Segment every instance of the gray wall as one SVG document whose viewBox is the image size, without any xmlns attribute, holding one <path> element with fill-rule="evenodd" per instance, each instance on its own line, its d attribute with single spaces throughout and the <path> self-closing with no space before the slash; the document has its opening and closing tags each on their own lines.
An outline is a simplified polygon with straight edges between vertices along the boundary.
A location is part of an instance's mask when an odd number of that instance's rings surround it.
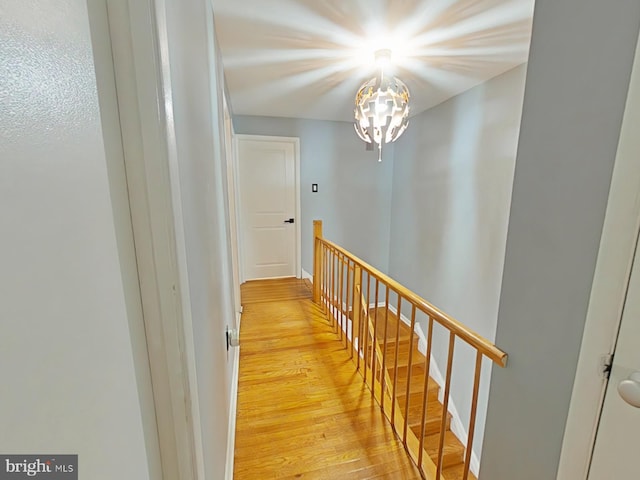
<svg viewBox="0 0 640 480">
<path fill-rule="evenodd" d="M 219 61 L 210 2 L 199 0 L 187 2 L 171 0 L 165 3 L 169 52 L 173 122 L 175 137 L 175 153 L 178 166 L 180 195 L 178 200 L 182 214 L 182 226 L 186 251 L 189 308 L 192 318 L 201 434 L 206 478 L 225 479 L 225 471 L 233 357 L 226 350 L 225 328 L 235 321 L 230 261 L 230 253 L 225 193 L 223 116 L 222 109 L 222 67 Z"/>
<path fill-rule="evenodd" d="M 496 328 L 512 183 L 523 97 L 526 66 L 521 65 L 411 119 L 411 126 L 395 144 L 389 268 L 390 275 L 482 335 L 493 340 Z M 452 387 L 452 398 L 466 427 L 468 423 L 475 356 L 472 350 L 457 344 Z M 486 360 L 480 398 L 474 451 L 480 452 L 490 373 L 490 362 Z M 447 340 L 440 332 L 433 346 L 435 358 L 443 374 L 447 363 Z"/>
<path fill-rule="evenodd" d="M 301 154 L 302 266 L 307 272 L 312 273 L 312 252 L 313 219 L 322 219 L 325 237 L 336 242 L 379 269 L 386 271 L 388 267 L 391 194 L 393 167 L 393 146 L 385 147 L 382 164 L 377 161 L 377 151 L 365 151 L 365 145 L 357 136 L 351 123 L 341 122 L 246 116 L 234 116 L 235 134 L 248 134 L 299 137 Z M 319 183 L 319 193 L 311 193 L 311 183 Z"/>
<path fill-rule="evenodd" d="M 562 440 L 586 315 L 619 133 L 640 21 L 640 2 L 633 0 L 606 2 L 598 0 L 538 0 L 536 5 L 510 217 L 496 340 L 510 355 L 508 368 L 493 370 L 486 427 L 481 477 L 487 479 L 550 480 L 556 478 Z"/>
</svg>

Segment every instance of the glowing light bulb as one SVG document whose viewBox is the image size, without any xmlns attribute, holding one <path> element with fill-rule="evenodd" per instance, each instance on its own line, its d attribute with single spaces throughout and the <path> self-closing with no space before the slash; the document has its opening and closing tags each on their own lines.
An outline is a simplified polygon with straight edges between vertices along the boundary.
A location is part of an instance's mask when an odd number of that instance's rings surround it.
<svg viewBox="0 0 640 480">
<path fill-rule="evenodd" d="M 380 49 L 374 53 L 376 65 L 380 68 L 383 69 L 387 67 L 391 64 L 391 49 Z"/>
<path fill-rule="evenodd" d="M 386 102 L 382 103 L 380 102 L 376 102 L 375 107 L 375 108 L 376 113 L 383 113 L 387 111 L 388 107 L 387 103 Z"/>
</svg>

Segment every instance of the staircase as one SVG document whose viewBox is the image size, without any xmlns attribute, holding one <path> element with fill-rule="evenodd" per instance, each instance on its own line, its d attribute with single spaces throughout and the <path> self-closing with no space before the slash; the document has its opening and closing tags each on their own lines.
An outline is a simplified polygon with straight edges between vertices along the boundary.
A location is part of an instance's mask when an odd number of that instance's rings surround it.
<svg viewBox="0 0 640 480">
<path fill-rule="evenodd" d="M 387 399 L 391 400 L 395 382 L 395 396 L 396 406 L 411 431 L 418 439 L 422 433 L 422 425 L 424 425 L 424 455 L 428 455 L 437 465 L 438 459 L 438 450 L 442 420 L 443 404 L 437 399 L 441 388 L 430 376 L 428 380 L 426 411 L 424 422 L 422 416 L 424 401 L 425 355 L 418 350 L 418 335 L 410 335 L 410 327 L 400 320 L 398 326 L 398 317 L 391 311 L 385 312 L 385 307 L 374 307 L 369 310 L 369 318 L 374 318 L 376 314 L 382 319 L 387 313 L 386 358 L 391 360 L 389 365 L 385 365 L 386 377 L 389 384 L 385 384 Z M 451 421 L 451 414 L 447 412 L 445 426 L 442 480 L 462 480 L 464 473 L 464 461 L 465 447 L 450 429 Z M 380 348 L 384 348 L 385 342 L 384 328 L 376 332 L 377 342 Z M 407 398 L 407 377 L 409 365 L 411 365 L 409 388 L 409 394 Z M 470 471 L 467 479 L 478 480 Z M 379 370 L 375 377 L 380 380 Z M 367 350 L 371 356 L 371 345 Z M 398 338 L 396 344 L 396 332 L 398 332 Z M 403 436 L 402 429 L 398 435 Z M 397 365 L 395 361 L 397 349 Z"/>
<path fill-rule="evenodd" d="M 315 220 L 314 225 L 314 265 L 313 298 L 323 309 L 362 377 L 398 438 L 424 478 L 428 480 L 477 480 L 471 471 L 472 452 L 483 360 L 490 360 L 500 367 L 506 366 L 507 354 L 492 343 L 385 274 L 338 245 L 322 237 L 322 222 Z M 451 400 L 451 381 L 454 370 L 461 370 L 471 382 L 470 397 L 455 398 L 469 411 L 469 421 L 460 427 L 469 433 L 464 446 L 451 430 L 452 418 L 449 412 Z M 436 348 L 447 357 L 439 366 L 443 377 L 441 386 L 428 375 L 432 369 L 431 354 L 434 342 L 444 342 Z M 456 341 L 475 351 L 475 362 L 470 365 L 455 365 Z M 418 314 L 425 329 L 426 356 L 418 350 L 419 339 L 414 331 Z M 434 326 L 446 335 L 434 338 Z M 401 310 L 410 318 L 407 325 Z M 370 309 L 371 304 L 384 305 Z M 397 306 L 397 315 L 390 301 Z"/>
</svg>

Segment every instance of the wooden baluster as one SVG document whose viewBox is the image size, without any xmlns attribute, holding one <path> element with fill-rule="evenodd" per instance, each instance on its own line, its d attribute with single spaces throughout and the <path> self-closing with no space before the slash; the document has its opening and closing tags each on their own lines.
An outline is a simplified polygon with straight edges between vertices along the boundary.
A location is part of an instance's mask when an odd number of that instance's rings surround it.
<svg viewBox="0 0 640 480">
<path fill-rule="evenodd" d="M 445 432 L 448 413 L 448 407 L 450 392 L 450 388 L 453 364 L 453 360 L 455 341 L 455 334 L 450 331 L 449 338 L 449 342 L 447 366 L 447 370 L 445 384 L 445 389 L 443 402 L 442 415 L 438 452 L 438 458 L 436 476 L 436 480 L 440 480 L 441 478 L 443 453 L 444 446 Z"/>
<path fill-rule="evenodd" d="M 410 383 L 412 371 L 413 343 L 416 318 L 416 306 L 412 304 L 409 345 L 410 347 L 408 358 L 407 376 L 407 380 L 405 404 L 405 411 L 403 433 L 403 442 L 406 447 L 407 441 L 407 435 L 409 414 L 410 394 Z"/>
<path fill-rule="evenodd" d="M 475 424 L 479 391 L 481 371 L 482 362 L 483 358 L 483 354 L 478 350 L 476 355 L 476 359 L 473 390 L 470 416 L 468 434 L 468 439 L 466 448 L 463 480 L 468 480 L 469 471 L 471 462 L 472 450 L 475 428 Z"/>
<path fill-rule="evenodd" d="M 347 333 L 347 339 L 349 339 L 349 324 L 351 324 L 351 328 L 350 331 L 351 335 L 350 340 L 350 349 L 351 347 L 350 357 L 353 361 L 354 356 L 355 334 L 355 327 L 352 313 L 351 316 L 349 312 L 353 310 L 353 306 L 350 302 L 352 297 L 349 294 L 350 290 L 351 274 L 351 263 L 349 259 L 347 259 L 346 268 L 345 267 L 346 274 L 345 301 L 345 319 L 347 327 L 346 329 Z"/>
<path fill-rule="evenodd" d="M 373 398 L 375 393 L 376 369 L 376 349 L 377 341 L 378 319 L 378 307 L 377 307 L 379 291 L 379 278 L 376 277 L 375 295 L 374 302 L 374 319 L 373 336 L 371 348 L 372 382 L 372 387 L 371 392 Z M 369 309 L 370 302 L 367 306 Z"/>
<path fill-rule="evenodd" d="M 362 346 L 362 356 L 364 360 L 364 383 L 367 384 L 367 368 L 369 365 L 369 355 L 367 355 L 367 350 L 369 346 L 369 336 L 371 333 L 369 330 L 369 317 L 370 313 L 369 308 L 371 288 L 371 274 L 367 271 L 367 294 L 364 305 L 361 307 L 365 310 L 365 314 L 361 317 L 364 324 L 364 328 L 365 332 L 362 336 L 364 343 Z M 362 285 L 362 273 L 360 273 L 360 285 Z M 373 392 L 373 380 L 371 383 Z"/>
<path fill-rule="evenodd" d="M 329 301 L 330 297 L 331 279 L 331 251 L 328 246 L 325 251 L 326 255 L 326 277 L 325 300 L 325 312 L 327 316 L 330 323 L 332 323 L 330 312 L 330 305 Z"/>
<path fill-rule="evenodd" d="M 428 400 L 428 387 L 430 376 L 429 372 L 430 370 L 431 356 L 433 329 L 433 320 L 430 316 L 427 337 L 427 346 L 425 356 L 425 371 L 423 393 L 423 401 L 421 423 L 421 431 L 419 439 L 418 466 L 421 472 L 424 472 L 422 464 L 422 460 L 424 449 L 424 443 L 425 429 L 426 415 Z"/>
<path fill-rule="evenodd" d="M 362 292 L 360 293 L 358 306 L 359 312 L 356 320 L 356 305 L 352 302 L 351 306 L 352 318 L 352 341 L 357 348 L 355 350 L 357 357 L 356 361 L 358 370 L 360 367 L 360 353 L 362 346 L 362 331 L 361 327 L 362 321 L 361 307 L 362 297 Z M 358 280 L 361 289 L 361 279 L 356 280 L 356 267 L 354 262 L 352 271 L 353 273 L 353 279 L 352 281 L 354 287 Z M 353 297 L 355 300 L 355 293 Z"/>
<path fill-rule="evenodd" d="M 399 339 L 401 316 L 402 297 L 398 291 L 397 315 L 395 340 L 394 371 L 392 402 L 391 414 L 392 422 L 392 426 L 395 432 L 396 431 L 395 418 L 395 412 L 397 383 L 398 371 L 399 349 Z"/>
<path fill-rule="evenodd" d="M 332 306 L 331 293 L 332 289 L 333 271 L 333 253 L 332 248 L 328 248 L 327 251 L 328 258 L 327 261 L 328 268 L 327 293 L 327 314 L 330 318 L 331 325 L 333 326 Z"/>
<path fill-rule="evenodd" d="M 369 317 L 366 315 L 361 314 L 360 317 L 355 325 L 358 325 L 358 364 L 359 367 L 360 363 L 360 353 L 362 350 L 362 341 L 363 337 L 362 333 L 366 328 L 364 325 L 364 323 Z M 367 297 L 369 294 L 369 286 L 367 283 Z M 362 285 L 362 278 L 360 278 L 360 285 Z M 362 269 L 361 274 L 362 276 Z M 355 276 L 355 271 L 354 274 Z"/>
<path fill-rule="evenodd" d="M 314 244 L 314 252 L 313 275 L 313 299 L 314 303 L 319 304 L 320 302 L 320 286 L 322 281 L 321 277 L 322 261 L 322 256 L 323 250 L 321 242 L 322 234 L 322 220 L 313 220 Z"/>
<path fill-rule="evenodd" d="M 338 264 L 338 253 L 337 249 L 334 253 L 334 259 L 333 264 L 334 272 L 332 298 L 333 315 L 336 329 L 336 334 L 340 335 L 339 334 L 339 329 L 340 329 L 338 313 L 337 303 L 338 291 L 339 287 Z"/>
<path fill-rule="evenodd" d="M 331 249 L 331 275 L 330 296 L 329 303 L 331 318 L 332 325 L 335 330 L 335 319 L 334 296 L 335 274 L 335 255 L 333 249 Z"/>
<path fill-rule="evenodd" d="M 341 324 L 341 330 L 343 327 L 343 321 L 341 317 L 343 310 L 343 304 L 341 296 L 342 291 L 343 269 L 343 255 L 339 252 L 337 253 L 336 272 L 337 277 L 336 280 L 336 307 L 338 316 L 337 317 Z"/>
<path fill-rule="evenodd" d="M 369 288 L 370 278 L 367 271 L 367 296 L 360 295 L 361 298 L 360 303 L 360 320 L 358 330 L 358 366 L 360 362 L 361 355 L 365 365 L 364 374 L 364 383 L 367 384 L 367 367 L 366 369 L 367 361 L 367 338 L 369 335 L 369 310 L 367 307 L 369 300 Z M 360 282 L 360 290 L 362 290 L 362 285 L 364 274 L 363 270 L 361 268 L 360 270 L 358 282 Z M 364 303 L 361 301 L 364 297 Z"/>
<path fill-rule="evenodd" d="M 345 328 L 345 320 L 343 314 L 343 277 L 344 267 L 343 256 L 339 253 L 337 257 L 338 271 L 338 278 L 337 293 L 338 301 L 337 305 L 339 329 L 340 330 L 339 335 L 340 340 L 344 339 L 343 338 L 343 331 Z M 346 348 L 346 342 L 345 345 Z"/>
<path fill-rule="evenodd" d="M 360 330 L 354 332 L 354 328 L 356 324 L 356 302 L 355 287 L 357 283 L 356 274 L 356 265 L 353 261 L 353 265 L 349 264 L 350 272 L 352 276 L 351 289 L 351 298 L 350 307 L 352 327 L 352 334 L 351 339 L 353 345 L 357 340 L 358 351 L 355 353 L 358 353 L 360 346 Z M 359 360 L 359 354 L 356 361 L 357 363 L 357 371 L 359 368 L 360 363 Z M 347 293 L 349 296 L 349 289 Z M 353 357 L 353 351 L 352 353 L 352 359 Z M 349 309 L 346 310 L 349 312 Z M 359 322 L 359 316 L 358 319 Z"/>
<path fill-rule="evenodd" d="M 340 285 L 340 275 L 339 271 L 340 265 L 340 254 L 337 250 L 335 253 L 335 279 L 333 299 L 334 315 L 335 320 L 337 328 L 336 333 L 341 340 L 340 330 L 341 332 L 341 319 L 339 313 L 339 305 L 338 301 Z"/>
<path fill-rule="evenodd" d="M 335 253 L 335 288 L 333 297 L 334 305 L 334 316 L 336 321 L 337 329 L 337 333 L 341 339 L 340 332 L 341 328 L 339 312 L 339 305 L 338 301 L 340 276 L 339 274 L 340 260 L 340 254 L 337 250 Z"/>
<path fill-rule="evenodd" d="M 388 344 L 387 340 L 388 328 L 389 299 L 389 286 L 386 284 L 385 299 L 384 331 L 383 343 L 382 356 L 382 362 L 380 374 L 381 380 L 381 407 L 384 412 L 385 388 L 389 388 L 386 384 L 386 371 L 387 348 Z"/>
<path fill-rule="evenodd" d="M 330 254 L 329 249 L 325 244 L 325 252 L 324 256 L 325 266 L 325 271 L 324 294 L 324 312 L 327 316 L 328 321 L 330 321 L 328 309 L 329 306 L 328 303 L 329 294 L 328 294 L 330 282 Z"/>
<path fill-rule="evenodd" d="M 324 275 L 324 293 L 323 291 L 324 299 L 323 311 L 329 318 L 328 311 L 328 300 L 329 296 L 328 296 L 330 276 L 330 253 L 328 248 L 325 244 L 324 253 L 325 272 Z M 328 318 L 329 322 L 331 320 Z"/>
<path fill-rule="evenodd" d="M 359 325 L 361 318 L 361 310 L 362 312 L 361 301 L 362 296 L 361 289 L 361 278 L 362 272 L 360 267 L 354 263 L 353 272 L 353 284 L 352 309 L 351 307 L 352 315 L 351 321 L 352 327 L 352 334 L 351 338 L 352 342 L 352 347 L 351 358 L 353 359 L 354 346 L 356 337 L 358 342 L 357 361 L 357 370 L 360 370 L 360 358 L 359 351 L 361 340 L 361 336 L 360 329 L 356 330 L 354 326 Z M 358 290 L 356 293 L 356 286 Z"/>
</svg>

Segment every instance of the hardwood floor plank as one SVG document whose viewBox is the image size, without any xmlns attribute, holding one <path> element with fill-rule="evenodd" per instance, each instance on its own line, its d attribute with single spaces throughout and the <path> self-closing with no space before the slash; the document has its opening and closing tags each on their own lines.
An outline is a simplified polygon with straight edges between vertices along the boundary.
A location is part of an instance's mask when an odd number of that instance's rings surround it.
<svg viewBox="0 0 640 480">
<path fill-rule="evenodd" d="M 242 287 L 243 313 L 241 327 L 240 371 L 234 478 L 239 479 L 299 478 L 312 479 L 351 478 L 356 479 L 419 479 L 420 475 L 390 428 L 349 358 L 349 351 L 337 340 L 333 329 L 320 309 L 312 303 L 308 282 L 294 279 L 247 282 Z"/>
</svg>

